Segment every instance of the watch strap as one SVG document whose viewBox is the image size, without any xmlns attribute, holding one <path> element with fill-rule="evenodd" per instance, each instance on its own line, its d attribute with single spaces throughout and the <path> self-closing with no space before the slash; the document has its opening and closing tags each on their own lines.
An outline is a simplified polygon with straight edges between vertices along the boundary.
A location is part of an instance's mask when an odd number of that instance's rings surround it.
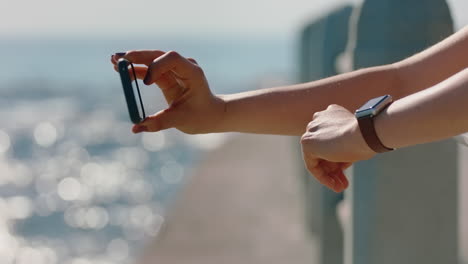
<svg viewBox="0 0 468 264">
<path fill-rule="evenodd" d="M 366 142 L 371 149 L 378 153 L 379 153 L 391 151 L 394 149 L 384 146 L 380 139 L 379 139 L 375 130 L 373 116 L 366 116 L 356 119 L 358 120 L 358 124 L 363 137 Z"/>
</svg>

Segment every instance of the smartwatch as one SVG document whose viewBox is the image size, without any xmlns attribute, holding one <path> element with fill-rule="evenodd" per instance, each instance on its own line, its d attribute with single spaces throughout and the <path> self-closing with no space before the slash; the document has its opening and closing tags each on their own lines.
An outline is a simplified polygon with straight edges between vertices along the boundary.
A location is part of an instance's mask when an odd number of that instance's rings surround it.
<svg viewBox="0 0 468 264">
<path fill-rule="evenodd" d="M 378 153 L 387 152 L 394 149 L 385 147 L 377 135 L 375 130 L 374 121 L 375 116 L 376 116 L 392 103 L 394 101 L 390 95 L 385 95 L 370 100 L 354 112 L 357 119 L 360 130 L 364 139 L 369 147 L 374 151 Z"/>
</svg>

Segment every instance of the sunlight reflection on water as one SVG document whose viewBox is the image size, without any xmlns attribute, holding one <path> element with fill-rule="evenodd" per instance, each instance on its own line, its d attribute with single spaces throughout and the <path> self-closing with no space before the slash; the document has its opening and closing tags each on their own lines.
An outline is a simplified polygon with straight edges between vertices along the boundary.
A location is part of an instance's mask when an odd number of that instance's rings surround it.
<svg viewBox="0 0 468 264">
<path fill-rule="evenodd" d="M 0 130 L 0 153 L 5 153 L 10 147 L 10 138 L 8 134 L 2 130 Z"/>
<path fill-rule="evenodd" d="M 93 109 L 79 104 L 87 99 L 76 95 L 69 97 L 56 97 L 39 98 L 28 101 L 16 99 L 17 103 L 0 109 L 0 116 L 5 118 L 4 127 L 0 127 L 0 263 L 48 263 L 82 264 L 97 263 L 131 263 L 146 242 L 157 236 L 164 222 L 165 204 L 183 182 L 196 150 L 203 150 L 203 144 L 211 144 L 209 138 L 203 143 L 187 140 L 177 130 L 151 134 L 135 135 L 130 132 L 131 125 L 122 105 L 110 105 Z M 123 102 L 119 94 L 114 101 Z"/>
<path fill-rule="evenodd" d="M 37 144 L 43 147 L 49 147 L 55 143 L 57 138 L 57 131 L 55 127 L 50 123 L 49 122 L 45 122 L 37 125 L 34 130 L 34 137 Z"/>
</svg>

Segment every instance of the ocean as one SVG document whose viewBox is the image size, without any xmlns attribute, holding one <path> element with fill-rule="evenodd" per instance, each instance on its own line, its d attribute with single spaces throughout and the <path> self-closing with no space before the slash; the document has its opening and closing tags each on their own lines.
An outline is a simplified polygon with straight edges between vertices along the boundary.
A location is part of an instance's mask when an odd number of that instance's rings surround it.
<svg viewBox="0 0 468 264">
<path fill-rule="evenodd" d="M 0 263 L 68 263 L 72 264 L 105 263 L 132 263 L 146 242 L 156 238 L 164 220 L 165 212 L 203 153 L 218 146 L 225 139 L 223 134 L 188 136 L 175 130 L 135 135 L 130 132 L 131 127 L 118 75 L 112 68 L 110 57 L 113 53 L 134 49 L 176 50 L 185 56 L 195 58 L 204 70 L 214 93 L 230 93 L 256 89 L 267 84 L 295 80 L 295 41 L 278 36 L 229 36 L 185 37 L 177 36 L 155 37 L 128 36 L 106 37 L 96 36 L 50 37 L 0 37 L 0 48 L 3 52 L 0 67 L 0 202 Z M 155 112 L 166 107 L 158 87 L 143 87 L 142 92 L 147 112 Z"/>
</svg>

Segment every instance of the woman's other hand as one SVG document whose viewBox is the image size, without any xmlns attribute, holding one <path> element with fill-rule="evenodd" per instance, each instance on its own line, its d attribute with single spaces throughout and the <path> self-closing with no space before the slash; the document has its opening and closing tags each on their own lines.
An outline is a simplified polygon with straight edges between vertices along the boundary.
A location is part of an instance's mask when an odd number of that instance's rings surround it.
<svg viewBox="0 0 468 264">
<path fill-rule="evenodd" d="M 346 109 L 337 105 L 331 105 L 325 110 L 314 114 L 313 119 L 308 125 L 305 134 L 302 135 L 301 142 L 304 161 L 307 169 L 321 183 L 336 192 L 340 192 L 348 187 L 348 181 L 343 171 L 356 161 L 368 159 L 372 157 L 375 153 L 369 148 L 361 134 L 357 121 L 354 115 Z"/>
</svg>

